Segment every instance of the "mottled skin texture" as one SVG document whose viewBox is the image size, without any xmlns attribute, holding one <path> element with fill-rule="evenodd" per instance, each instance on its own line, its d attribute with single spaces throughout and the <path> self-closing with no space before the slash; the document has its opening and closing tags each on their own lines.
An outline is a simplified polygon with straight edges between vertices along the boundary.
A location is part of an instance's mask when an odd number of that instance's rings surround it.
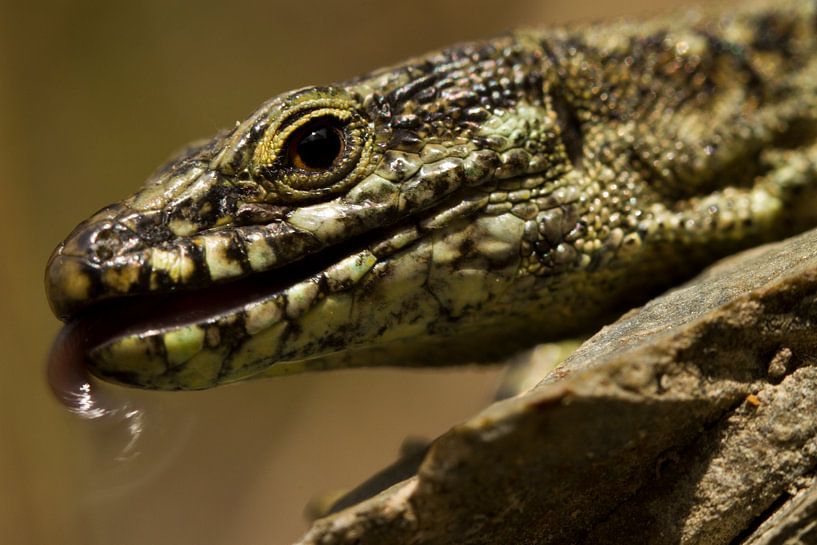
<svg viewBox="0 0 817 545">
<path fill-rule="evenodd" d="M 141 387 L 197 389 L 252 377 L 352 365 L 439 364 L 500 359 L 518 348 L 595 327 L 613 312 L 639 302 L 725 254 L 814 225 L 817 188 L 817 55 L 815 3 L 792 1 L 738 9 L 725 14 L 696 13 L 650 22 L 623 22 L 547 30 L 522 30 L 492 40 L 456 46 L 337 85 L 301 89 L 272 98 L 238 126 L 186 151 L 155 174 L 139 192 L 82 223 L 54 253 L 45 278 L 52 307 L 63 320 L 82 314 L 90 324 L 89 360 L 96 375 Z M 292 138 L 317 120 L 330 121 L 341 133 L 344 147 L 331 167 L 315 171 L 298 168 L 291 161 Z M 147 294 L 189 293 L 185 303 L 170 297 L 140 297 Z M 142 318 L 130 303 L 141 300 L 137 307 L 157 306 Z M 202 301 L 218 299 L 217 307 L 196 310 Z M 105 312 L 98 302 L 121 299 Z"/>
</svg>

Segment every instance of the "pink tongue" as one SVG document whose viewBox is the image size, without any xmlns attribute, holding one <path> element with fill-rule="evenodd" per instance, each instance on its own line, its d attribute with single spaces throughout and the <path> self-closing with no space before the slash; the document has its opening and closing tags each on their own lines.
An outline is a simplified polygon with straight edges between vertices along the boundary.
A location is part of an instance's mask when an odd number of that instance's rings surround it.
<svg viewBox="0 0 817 545">
<path fill-rule="evenodd" d="M 96 386 L 87 369 L 86 358 L 88 338 L 82 322 L 75 322 L 65 326 L 59 333 L 52 346 L 47 359 L 47 380 L 58 401 L 71 411 L 85 418 L 94 419 L 119 410 L 119 405 L 109 405 Z"/>
<path fill-rule="evenodd" d="M 133 391 L 98 382 L 89 375 L 86 359 L 87 348 L 93 341 L 87 323 L 75 322 L 65 326 L 54 341 L 47 359 L 47 380 L 57 400 L 71 412 L 88 421 L 102 451 L 99 458 L 103 471 L 108 465 L 120 475 L 122 463 L 131 459 L 153 445 L 153 450 L 158 452 L 155 447 L 161 445 L 161 451 L 164 456 L 169 446 L 179 443 L 174 434 L 179 431 L 179 425 L 167 427 L 157 421 L 162 415 L 162 407 L 158 405 L 156 397 L 149 398 L 136 396 Z M 155 463 L 159 457 L 147 458 Z M 173 437 L 167 436 L 167 430 Z"/>
</svg>

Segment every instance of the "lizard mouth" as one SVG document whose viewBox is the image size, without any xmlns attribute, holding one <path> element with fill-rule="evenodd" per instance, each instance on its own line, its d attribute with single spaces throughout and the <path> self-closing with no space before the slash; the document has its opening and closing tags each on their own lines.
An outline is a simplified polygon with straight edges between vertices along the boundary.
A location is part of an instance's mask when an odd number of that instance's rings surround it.
<svg viewBox="0 0 817 545">
<path fill-rule="evenodd" d="M 94 304 L 69 320 L 86 323 L 90 342 L 89 349 L 116 338 L 210 321 L 224 315 L 238 311 L 252 303 L 268 299 L 296 283 L 307 279 L 335 262 L 338 251 L 325 251 L 274 270 L 252 274 L 236 280 L 212 284 L 201 288 L 176 290 L 166 293 L 152 293 L 140 295 L 131 295 L 105 300 Z"/>
<path fill-rule="evenodd" d="M 197 288 L 179 289 L 164 293 L 135 294 L 89 302 L 80 312 L 68 317 L 64 332 L 56 339 L 49 358 L 49 367 L 65 365 L 72 367 L 87 365 L 93 373 L 107 379 L 139 386 L 139 381 L 122 376 L 113 376 L 99 366 L 97 360 L 105 348 L 130 339 L 159 338 L 165 333 L 193 326 L 205 326 L 231 320 L 246 313 L 248 307 L 278 298 L 295 286 L 313 283 L 319 291 L 325 281 L 321 273 L 371 244 L 373 236 L 365 236 L 358 240 L 328 248 L 276 269 L 252 274 L 241 278 Z"/>
</svg>

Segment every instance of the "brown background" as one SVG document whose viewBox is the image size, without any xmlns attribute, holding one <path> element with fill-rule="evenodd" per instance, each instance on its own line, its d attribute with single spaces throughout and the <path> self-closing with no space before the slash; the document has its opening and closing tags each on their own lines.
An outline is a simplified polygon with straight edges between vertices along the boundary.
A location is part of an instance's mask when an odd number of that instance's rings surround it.
<svg viewBox="0 0 817 545">
<path fill-rule="evenodd" d="M 3 6 L 0 18 L 0 441 L 0 542 L 11 544 L 242 544 L 291 542 L 307 527 L 301 512 L 310 497 L 353 485 L 394 458 L 404 436 L 434 436 L 487 404 L 501 372 L 497 368 L 438 371 L 367 370 L 287 378 L 192 394 L 156 394 L 109 389 L 121 403 L 139 410 L 141 432 L 132 446 L 123 419 L 83 420 L 67 412 L 51 397 L 44 380 L 44 357 L 59 324 L 50 313 L 42 291 L 42 271 L 51 249 L 81 218 L 134 190 L 151 170 L 184 142 L 208 135 L 241 119 L 264 99 L 289 88 L 343 79 L 453 42 L 489 36 L 510 28 L 656 11 L 683 0 L 600 2 L 596 0 L 455 1 L 451 0 L 291 2 L 241 0 L 230 2 L 82 2 L 68 0 Z"/>
</svg>

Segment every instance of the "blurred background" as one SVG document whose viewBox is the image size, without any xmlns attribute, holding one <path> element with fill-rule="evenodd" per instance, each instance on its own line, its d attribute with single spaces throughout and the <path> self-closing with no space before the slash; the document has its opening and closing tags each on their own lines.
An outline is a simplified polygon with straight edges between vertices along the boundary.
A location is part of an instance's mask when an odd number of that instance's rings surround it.
<svg viewBox="0 0 817 545">
<path fill-rule="evenodd" d="M 311 497 L 354 486 L 394 459 L 405 436 L 434 437 L 489 403 L 501 376 L 499 367 L 424 371 L 360 370 L 271 380 L 196 393 L 145 393 L 103 385 L 104 393 L 121 409 L 115 417 L 87 420 L 74 415 L 58 404 L 46 385 L 44 364 L 49 345 L 60 326 L 49 310 L 42 288 L 42 272 L 51 250 L 75 224 L 99 208 L 132 192 L 156 166 L 186 141 L 210 135 L 244 117 L 268 97 L 291 88 L 340 80 L 458 41 L 487 37 L 511 28 L 663 11 L 684 0 L 517 0 L 454 0 L 289 2 L 246 0 L 229 2 L 93 2 L 52 0 L 38 3 L 5 3 L 0 16 L 0 397 L 0 542 L 14 545 L 43 544 L 273 544 L 293 542 L 308 526 L 302 511 Z"/>
</svg>

